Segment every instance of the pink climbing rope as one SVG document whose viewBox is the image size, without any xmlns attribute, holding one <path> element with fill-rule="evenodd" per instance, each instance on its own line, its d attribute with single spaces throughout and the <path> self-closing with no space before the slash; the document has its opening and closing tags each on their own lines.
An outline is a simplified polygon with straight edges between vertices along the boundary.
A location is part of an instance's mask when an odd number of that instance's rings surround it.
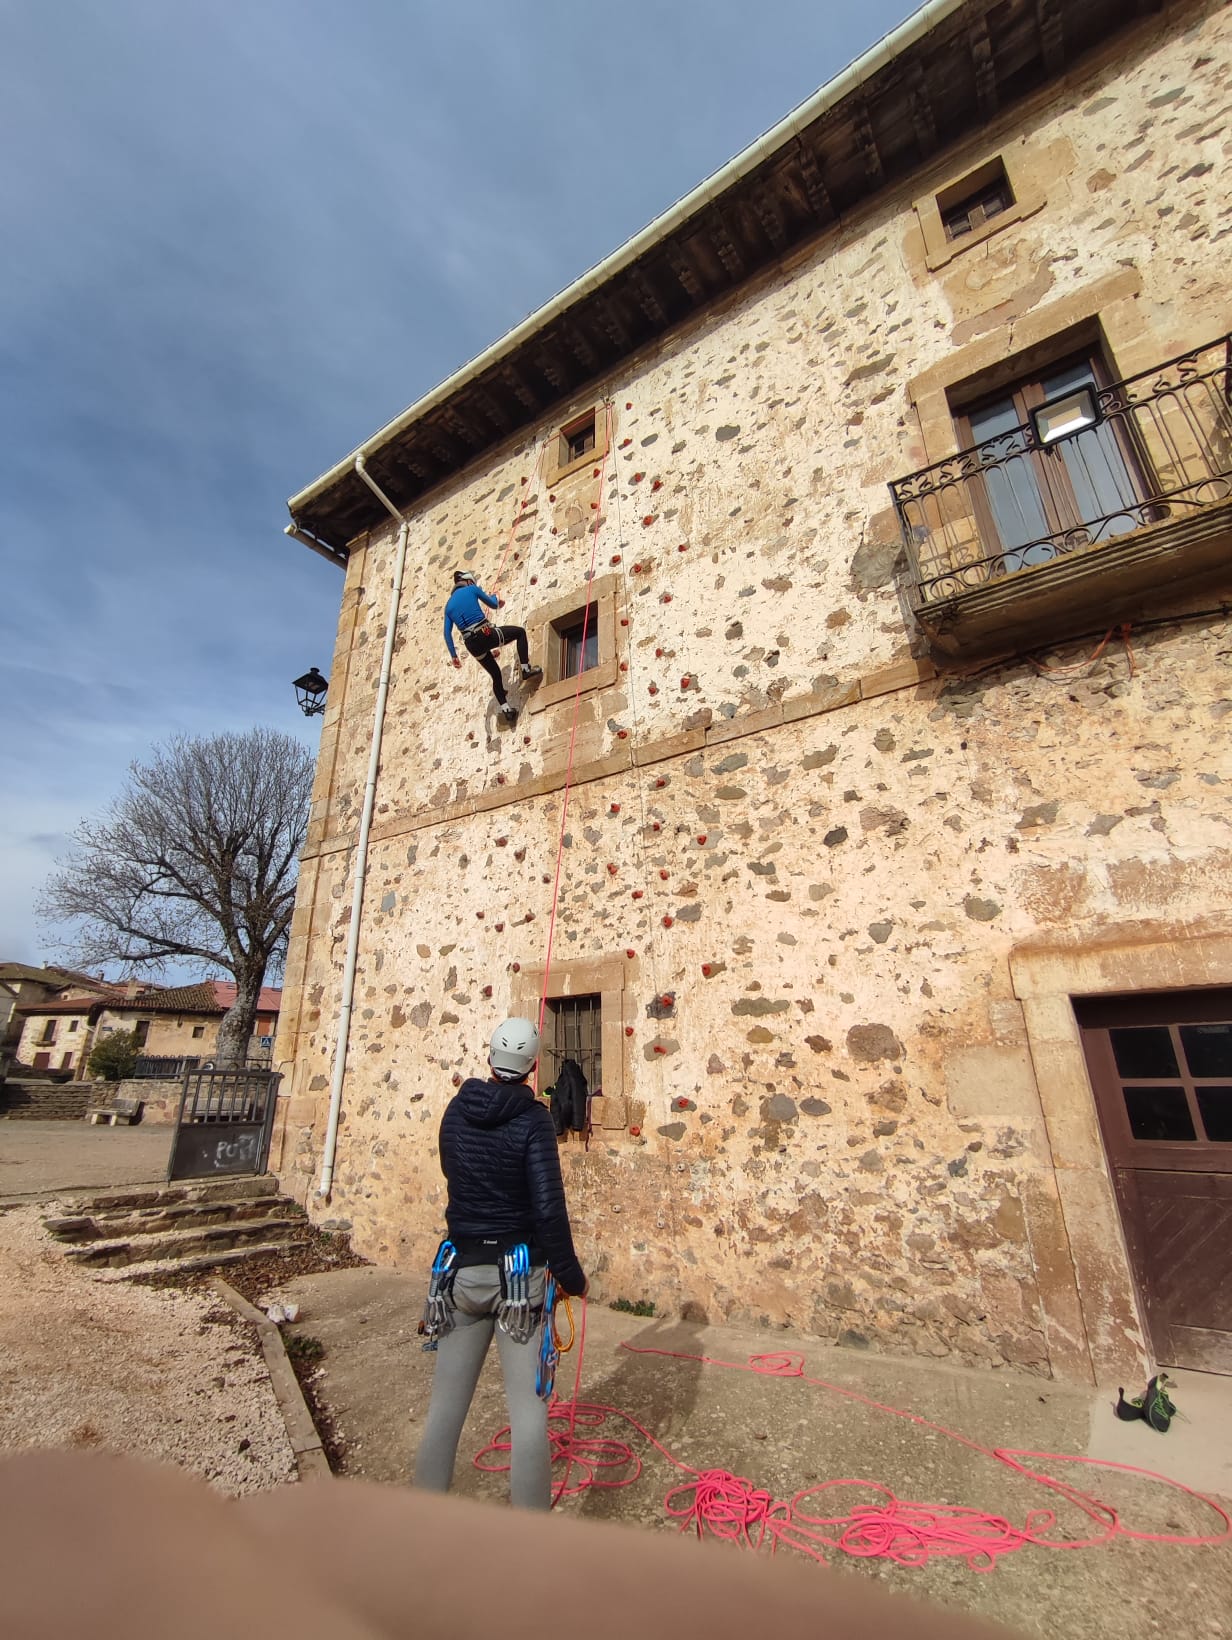
<svg viewBox="0 0 1232 1640">
<path fill-rule="evenodd" d="M 743 1362 L 622 1343 L 621 1350 L 780 1379 L 792 1378 L 943 1436 L 1027 1479 L 1078 1510 L 1091 1524 L 1077 1537 L 1046 1536 L 1061 1525 L 1054 1507 L 1031 1509 L 1019 1527 L 1004 1517 L 966 1506 L 900 1499 L 884 1484 L 860 1479 L 834 1479 L 804 1488 L 784 1500 L 723 1469 L 697 1469 L 673 1455 L 643 1424 L 619 1408 L 579 1400 L 585 1338 L 585 1301 L 572 1400 L 554 1399 L 548 1416 L 553 1466 L 565 1465 L 552 1502 L 595 1488 L 619 1488 L 633 1484 L 642 1473 L 642 1462 L 631 1443 L 605 1431 L 609 1419 L 621 1421 L 688 1477 L 669 1490 L 663 1502 L 666 1513 L 699 1538 L 709 1536 L 751 1549 L 788 1547 L 824 1564 L 832 1553 L 867 1559 L 887 1559 L 904 1566 L 922 1566 L 935 1559 L 962 1560 L 972 1572 L 991 1573 L 1005 1555 L 1024 1549 L 1074 1550 L 1101 1547 L 1117 1539 L 1184 1546 L 1209 1546 L 1232 1540 L 1232 1519 L 1217 1501 L 1152 1470 L 1113 1461 L 1023 1449 L 988 1447 L 937 1422 L 805 1373 L 803 1356 L 796 1353 L 753 1355 Z M 1139 1476 L 1184 1494 L 1214 1512 L 1223 1529 L 1207 1535 L 1139 1531 L 1125 1524 L 1114 1507 L 1073 1483 L 1032 1464 L 1081 1466 Z M 493 1473 L 507 1470 L 511 1436 L 507 1426 L 473 1459 L 476 1468 Z M 863 1501 L 838 1501 L 854 1492 L 863 1494 Z"/>
</svg>

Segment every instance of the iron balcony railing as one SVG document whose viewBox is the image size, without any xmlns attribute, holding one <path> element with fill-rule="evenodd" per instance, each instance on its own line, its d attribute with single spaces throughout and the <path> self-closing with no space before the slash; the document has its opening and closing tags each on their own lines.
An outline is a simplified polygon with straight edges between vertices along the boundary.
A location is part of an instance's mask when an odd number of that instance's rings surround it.
<svg viewBox="0 0 1232 1640">
<path fill-rule="evenodd" d="M 1232 498 L 1232 336 L 1225 336 L 1151 369 L 1107 387 L 1081 386 L 1037 407 L 1026 422 L 890 484 L 912 570 L 918 607 L 937 603 L 1011 574 L 1101 546 L 1126 533 L 1185 518 Z"/>
</svg>

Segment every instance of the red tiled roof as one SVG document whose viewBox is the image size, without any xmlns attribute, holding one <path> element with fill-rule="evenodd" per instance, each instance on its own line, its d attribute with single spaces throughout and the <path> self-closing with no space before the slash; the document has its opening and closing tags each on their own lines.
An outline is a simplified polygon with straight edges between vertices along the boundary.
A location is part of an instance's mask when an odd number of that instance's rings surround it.
<svg viewBox="0 0 1232 1640">
<path fill-rule="evenodd" d="M 124 1007 L 142 1012 L 222 1015 L 231 1007 L 235 1000 L 237 988 L 234 982 L 209 980 L 190 985 L 166 989 L 151 995 L 145 995 L 125 1002 Z M 264 987 L 259 995 L 257 1012 L 277 1014 L 280 1007 L 281 989 Z"/>
</svg>

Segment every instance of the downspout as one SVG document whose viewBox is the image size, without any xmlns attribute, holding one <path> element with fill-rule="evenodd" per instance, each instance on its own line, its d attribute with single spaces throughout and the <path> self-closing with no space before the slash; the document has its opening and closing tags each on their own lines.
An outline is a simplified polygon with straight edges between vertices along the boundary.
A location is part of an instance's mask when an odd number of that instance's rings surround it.
<svg viewBox="0 0 1232 1640">
<path fill-rule="evenodd" d="M 355 857 L 353 897 L 338 1022 L 328 1117 L 318 1195 L 327 1199 L 331 1194 L 355 983 L 370 827 L 373 813 L 387 699 L 410 525 L 368 474 L 362 453 L 354 459 L 354 470 L 399 524 L 395 565 L 382 661 L 374 714 L 369 762 Z"/>
</svg>

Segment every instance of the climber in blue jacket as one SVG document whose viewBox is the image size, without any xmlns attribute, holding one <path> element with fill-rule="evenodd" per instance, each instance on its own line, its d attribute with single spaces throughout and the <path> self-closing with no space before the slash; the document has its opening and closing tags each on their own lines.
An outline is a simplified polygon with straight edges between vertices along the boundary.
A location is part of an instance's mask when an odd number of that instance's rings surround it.
<svg viewBox="0 0 1232 1640">
<path fill-rule="evenodd" d="M 460 668 L 462 663 L 456 652 L 453 640 L 453 628 L 457 629 L 467 650 L 489 674 L 502 719 L 511 726 L 517 721 L 518 712 L 508 701 L 502 673 L 493 651 L 503 644 L 514 643 L 517 651 L 523 681 L 541 675 L 541 668 L 530 664 L 526 631 L 518 625 L 498 626 L 489 622 L 485 610 L 501 608 L 501 600 L 483 590 L 468 571 L 459 570 L 454 572 L 454 589 L 444 608 L 444 639 L 453 665 Z"/>
</svg>

